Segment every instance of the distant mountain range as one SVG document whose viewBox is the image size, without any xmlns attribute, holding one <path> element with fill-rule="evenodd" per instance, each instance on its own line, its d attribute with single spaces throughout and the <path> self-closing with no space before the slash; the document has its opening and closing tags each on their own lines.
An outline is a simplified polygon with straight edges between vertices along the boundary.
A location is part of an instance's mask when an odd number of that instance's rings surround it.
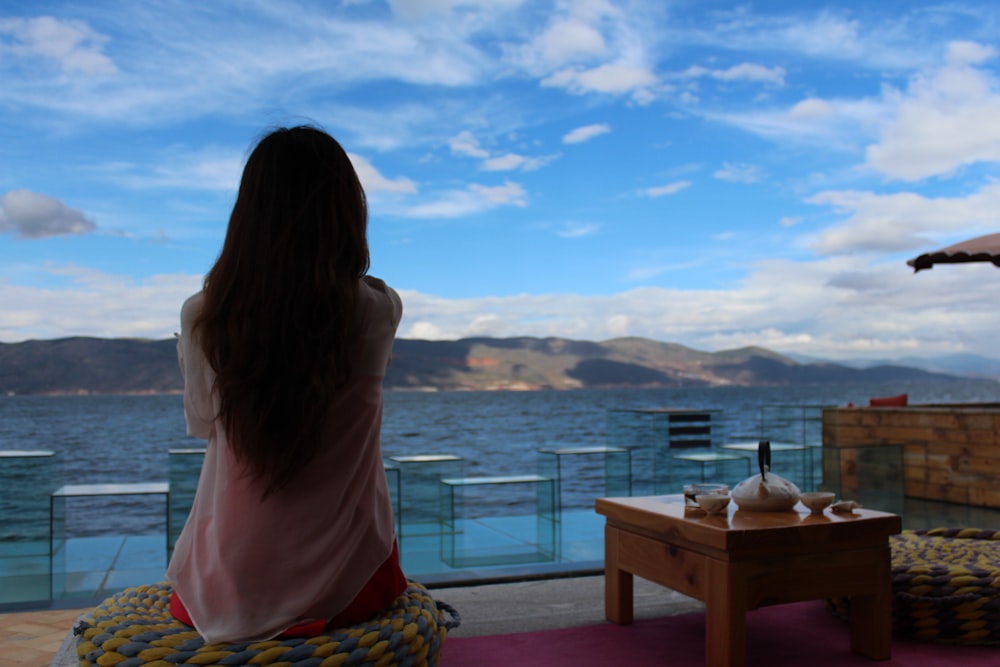
<svg viewBox="0 0 1000 667">
<path fill-rule="evenodd" d="M 612 387 L 741 386 L 790 386 L 840 382 L 860 382 L 954 380 L 967 373 L 947 373 L 894 364 L 882 364 L 862 368 L 821 361 L 799 361 L 756 346 L 711 353 L 640 338 L 621 338 L 602 342 L 528 338 L 473 338 L 451 341 L 396 340 L 392 363 L 385 378 L 388 390 L 522 390 Z M 182 380 L 177 364 L 174 340 L 73 338 L 0 344 L 0 394 L 63 394 L 166 393 L 182 391 Z"/>
</svg>

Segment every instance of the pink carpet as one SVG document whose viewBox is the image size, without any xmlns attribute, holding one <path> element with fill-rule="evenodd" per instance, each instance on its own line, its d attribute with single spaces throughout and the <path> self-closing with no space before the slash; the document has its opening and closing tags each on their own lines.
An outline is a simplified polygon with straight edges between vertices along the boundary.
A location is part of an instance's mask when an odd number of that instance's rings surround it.
<svg viewBox="0 0 1000 667">
<path fill-rule="evenodd" d="M 667 665 L 688 667 L 704 664 L 704 614 L 697 613 L 652 620 L 641 620 L 630 626 L 618 626 L 608 623 L 594 626 L 471 638 L 449 637 L 444 644 L 441 667 L 559 667 L 624 666 L 635 667 Z M 815 601 L 763 608 L 747 614 L 747 665 L 824 667 L 863 665 L 870 667 L 880 666 L 935 667 L 956 665 L 960 667 L 1000 667 L 1000 647 L 956 646 L 894 639 L 891 660 L 878 662 L 850 653 L 848 626 L 828 613 L 821 602 Z"/>
</svg>

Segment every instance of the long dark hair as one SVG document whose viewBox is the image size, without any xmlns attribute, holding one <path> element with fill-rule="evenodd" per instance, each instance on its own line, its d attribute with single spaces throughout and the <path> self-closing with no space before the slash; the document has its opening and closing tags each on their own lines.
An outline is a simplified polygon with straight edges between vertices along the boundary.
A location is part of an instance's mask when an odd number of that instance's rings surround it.
<svg viewBox="0 0 1000 667">
<path fill-rule="evenodd" d="M 246 164 L 222 251 L 204 280 L 204 307 L 194 322 L 193 332 L 216 374 L 214 387 L 220 399 L 220 418 L 230 445 L 249 476 L 264 483 L 262 497 L 284 487 L 315 455 L 332 393 L 349 379 L 349 355 L 360 326 L 357 310 L 359 280 L 369 269 L 366 198 L 356 172 L 339 142 L 315 127 L 301 126 L 273 130 L 257 144 Z"/>
</svg>

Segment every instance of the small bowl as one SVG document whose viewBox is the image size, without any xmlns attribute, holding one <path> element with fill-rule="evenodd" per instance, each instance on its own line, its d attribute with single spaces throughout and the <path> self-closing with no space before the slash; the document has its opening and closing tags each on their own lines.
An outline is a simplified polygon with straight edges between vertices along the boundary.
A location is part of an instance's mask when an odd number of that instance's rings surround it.
<svg viewBox="0 0 1000 667">
<path fill-rule="evenodd" d="M 730 495 L 721 493 L 707 493 L 697 495 L 696 498 L 697 505 L 708 514 L 720 514 L 725 512 L 730 502 Z"/>
<path fill-rule="evenodd" d="M 817 514 L 822 513 L 834 501 L 835 494 L 831 492 L 809 492 L 800 494 L 799 499 L 812 513 Z"/>
<path fill-rule="evenodd" d="M 688 484 L 684 486 L 683 491 L 687 506 L 695 507 L 699 506 L 696 500 L 697 496 L 702 494 L 707 495 L 729 495 L 729 488 L 727 484 L 704 483 L 697 483 L 695 484 Z"/>
</svg>

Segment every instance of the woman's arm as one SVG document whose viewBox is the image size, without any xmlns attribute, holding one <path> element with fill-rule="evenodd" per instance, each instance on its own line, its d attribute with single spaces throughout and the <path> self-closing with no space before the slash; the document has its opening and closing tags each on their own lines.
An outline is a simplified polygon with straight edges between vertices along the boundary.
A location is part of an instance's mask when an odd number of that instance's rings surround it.
<svg viewBox="0 0 1000 667">
<path fill-rule="evenodd" d="M 199 293 L 186 301 L 182 309 L 181 318 L 182 329 L 180 334 L 176 334 L 178 360 L 184 381 L 184 410 L 188 436 L 208 439 L 211 433 L 214 421 L 214 409 L 211 397 L 212 383 L 212 375 L 210 367 L 203 353 L 192 339 L 191 330 L 193 322 L 201 301 Z"/>
</svg>

